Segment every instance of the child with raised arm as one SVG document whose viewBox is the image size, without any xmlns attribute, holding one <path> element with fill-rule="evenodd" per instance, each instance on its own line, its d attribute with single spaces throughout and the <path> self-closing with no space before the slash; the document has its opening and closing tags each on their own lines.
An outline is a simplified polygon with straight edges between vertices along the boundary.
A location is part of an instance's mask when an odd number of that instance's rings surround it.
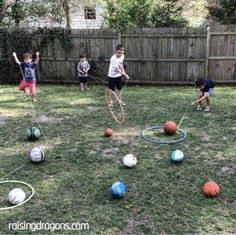
<svg viewBox="0 0 236 235">
<path fill-rule="evenodd" d="M 195 82 L 196 87 L 200 89 L 199 92 L 199 94 L 197 100 L 193 101 L 192 105 L 197 104 L 197 110 L 202 110 L 206 112 L 210 111 L 210 97 L 213 92 L 214 88 L 214 84 L 212 80 L 208 79 L 200 78 L 198 78 Z M 205 99 L 206 101 L 206 107 L 204 108 L 201 107 L 201 102 Z"/>
<path fill-rule="evenodd" d="M 81 53 L 80 56 L 80 60 L 77 66 L 77 70 L 80 84 L 80 87 L 81 91 L 88 90 L 90 89 L 87 86 L 87 82 L 88 72 L 90 68 L 90 66 L 86 58 L 86 55 L 83 53 Z"/>
<path fill-rule="evenodd" d="M 124 59 L 124 47 L 122 44 L 118 44 L 120 45 L 117 45 L 115 53 L 110 59 L 110 63 L 109 67 L 108 76 L 109 81 L 108 88 L 113 91 L 115 91 L 115 89 L 119 90 L 119 92 L 118 96 L 123 106 L 126 105 L 122 100 L 121 94 L 122 84 L 122 75 L 126 78 L 124 79 L 129 79 L 129 77 L 126 73 L 124 69 L 123 63 Z M 109 106 L 111 107 L 113 106 L 111 96 L 111 92 L 109 92 L 108 103 L 109 101 Z"/>
<path fill-rule="evenodd" d="M 29 87 L 30 92 L 32 96 L 32 101 L 34 102 L 38 101 L 36 99 L 36 72 L 35 74 L 36 65 L 38 64 L 39 60 L 39 52 L 36 52 L 36 59 L 33 63 L 32 61 L 32 57 L 31 53 L 25 53 L 23 54 L 24 62 L 21 62 L 19 61 L 15 52 L 13 52 L 13 56 L 15 60 L 16 63 L 20 66 L 23 73 L 23 79 L 20 84 L 19 89 L 21 91 L 23 91 L 25 98 L 27 93 L 26 88 Z"/>
</svg>

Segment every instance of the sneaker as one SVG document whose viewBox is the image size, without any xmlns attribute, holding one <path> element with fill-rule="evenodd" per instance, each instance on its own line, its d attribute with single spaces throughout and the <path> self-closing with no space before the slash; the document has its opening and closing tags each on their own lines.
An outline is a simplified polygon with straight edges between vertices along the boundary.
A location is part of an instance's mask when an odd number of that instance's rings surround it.
<svg viewBox="0 0 236 235">
<path fill-rule="evenodd" d="M 122 106 L 126 106 L 126 103 L 122 102 L 121 103 Z"/>
<path fill-rule="evenodd" d="M 201 106 L 197 106 L 197 111 L 201 111 L 202 109 L 202 107 Z"/>
<path fill-rule="evenodd" d="M 81 90 L 82 91 L 84 91 L 83 87 Z"/>
<path fill-rule="evenodd" d="M 35 98 L 33 98 L 33 102 L 37 102 L 37 99 Z"/>
<path fill-rule="evenodd" d="M 87 90 L 91 90 L 87 87 L 83 89 Z"/>
<path fill-rule="evenodd" d="M 202 110 L 205 112 L 209 112 L 210 111 L 210 107 L 206 107 Z"/>
<path fill-rule="evenodd" d="M 108 105 L 109 107 L 113 107 L 113 103 L 111 102 L 109 102 Z"/>
</svg>

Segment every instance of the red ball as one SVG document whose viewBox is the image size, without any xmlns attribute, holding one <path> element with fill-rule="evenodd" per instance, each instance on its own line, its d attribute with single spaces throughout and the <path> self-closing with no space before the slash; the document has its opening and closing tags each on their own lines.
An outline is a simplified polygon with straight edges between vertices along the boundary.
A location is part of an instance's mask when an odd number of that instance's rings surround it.
<svg viewBox="0 0 236 235">
<path fill-rule="evenodd" d="M 107 128 L 104 130 L 104 134 L 107 138 L 108 137 L 112 136 L 112 129 L 111 128 Z"/>
<path fill-rule="evenodd" d="M 175 134 L 177 130 L 177 126 L 175 122 L 171 121 L 166 121 L 164 125 L 164 132 L 169 135 Z"/>
<path fill-rule="evenodd" d="M 210 182 L 205 183 L 203 187 L 203 190 L 206 195 L 212 197 L 214 197 L 218 195 L 220 191 L 219 185 L 213 181 L 208 181 Z"/>
</svg>

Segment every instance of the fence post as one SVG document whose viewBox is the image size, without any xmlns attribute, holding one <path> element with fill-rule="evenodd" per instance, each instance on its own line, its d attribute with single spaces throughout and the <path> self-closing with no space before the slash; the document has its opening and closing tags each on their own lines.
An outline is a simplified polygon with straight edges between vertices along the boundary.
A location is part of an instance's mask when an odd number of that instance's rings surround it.
<svg viewBox="0 0 236 235">
<path fill-rule="evenodd" d="M 210 68 L 209 64 L 210 48 L 211 30 L 209 25 L 207 28 L 207 35 L 206 54 L 205 70 L 205 78 L 208 78 L 209 74 L 209 68 Z"/>
<path fill-rule="evenodd" d="M 121 32 L 118 32 L 118 44 L 122 44 L 121 40 L 122 36 Z"/>
</svg>

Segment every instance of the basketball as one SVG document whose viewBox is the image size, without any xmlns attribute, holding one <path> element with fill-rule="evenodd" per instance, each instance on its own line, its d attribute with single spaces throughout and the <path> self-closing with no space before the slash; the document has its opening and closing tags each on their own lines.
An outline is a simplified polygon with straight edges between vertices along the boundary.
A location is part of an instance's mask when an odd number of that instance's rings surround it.
<svg viewBox="0 0 236 235">
<path fill-rule="evenodd" d="M 164 127 L 164 131 L 167 135 L 171 135 L 175 134 L 177 130 L 177 126 L 175 122 L 171 121 L 167 121 L 166 123 L 165 121 Z"/>
<path fill-rule="evenodd" d="M 40 136 L 41 134 L 39 129 L 35 127 L 30 127 L 32 128 L 28 128 L 26 132 L 26 137 L 27 135 L 28 140 L 33 141 L 37 140 Z"/>
<path fill-rule="evenodd" d="M 8 199 L 11 204 L 18 204 L 22 203 L 25 199 L 26 196 L 24 191 L 23 190 L 19 188 L 14 188 L 16 189 L 11 190 L 9 194 L 8 195 Z"/>
<path fill-rule="evenodd" d="M 125 195 L 127 191 L 126 186 L 123 182 L 117 182 L 113 184 L 111 188 L 111 191 L 112 197 L 117 198 L 121 198 Z"/>
<path fill-rule="evenodd" d="M 107 128 L 104 130 L 104 134 L 107 138 L 108 137 L 112 136 L 112 129 L 111 128 Z"/>
<path fill-rule="evenodd" d="M 176 150 L 172 152 L 170 157 L 172 162 L 177 163 L 179 163 L 183 161 L 184 159 L 184 153 L 183 152 L 179 150 Z"/>
<path fill-rule="evenodd" d="M 210 182 L 205 183 L 203 187 L 203 190 L 206 195 L 210 197 L 214 197 L 218 195 L 220 191 L 219 185 L 213 181 L 208 181 Z"/>
<path fill-rule="evenodd" d="M 137 159 L 135 155 L 133 154 L 127 154 L 123 159 L 123 163 L 126 167 L 130 167 L 130 168 L 134 167 L 137 163 Z"/>
<path fill-rule="evenodd" d="M 42 162 L 45 158 L 45 149 L 42 147 L 35 147 L 31 149 L 29 153 L 29 157 L 32 162 L 37 163 L 38 163 Z"/>
</svg>

